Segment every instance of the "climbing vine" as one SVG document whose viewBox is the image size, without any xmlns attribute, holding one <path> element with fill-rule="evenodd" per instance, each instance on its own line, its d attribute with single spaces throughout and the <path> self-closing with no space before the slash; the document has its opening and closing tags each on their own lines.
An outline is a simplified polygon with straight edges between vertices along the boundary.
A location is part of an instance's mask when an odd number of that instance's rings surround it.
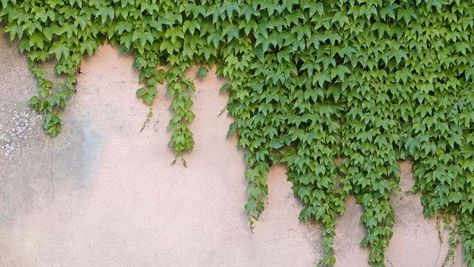
<svg viewBox="0 0 474 267">
<path fill-rule="evenodd" d="M 372 266 L 384 266 L 384 254 L 390 240 L 395 219 L 389 196 L 399 185 L 399 160 L 410 158 L 414 161 L 415 191 L 419 192 L 426 216 L 455 216 L 456 230 L 463 243 L 465 260 L 470 267 L 474 264 L 474 0 L 262 0 L 258 1 L 206 0 L 197 1 L 175 0 L 160 1 L 128 0 L 0 0 L 0 22 L 11 39 L 19 39 L 19 49 L 27 55 L 32 73 L 37 77 L 40 93 L 31 99 L 31 106 L 43 115 L 43 127 L 50 136 L 58 136 L 62 125 L 61 113 L 74 92 L 81 60 L 107 41 L 134 55 L 141 85 L 135 94 L 147 105 L 152 106 L 158 93 L 157 84 L 166 82 L 173 116 L 169 124 L 172 135 L 170 144 L 179 156 L 193 149 L 193 136 L 188 126 L 193 120 L 192 103 L 194 84 L 183 75 L 192 64 L 216 65 L 218 74 L 229 81 L 222 89 L 229 94 L 227 109 L 234 119 L 228 134 L 238 134 L 240 147 L 244 150 L 248 185 L 248 201 L 245 208 L 253 225 L 263 210 L 267 192 L 266 176 L 272 164 L 282 162 L 288 165 L 288 179 L 292 182 L 295 195 L 305 205 L 300 215 L 301 220 L 316 220 L 322 224 L 324 257 L 320 264 L 328 267 L 335 263 L 334 242 L 336 219 L 343 213 L 347 197 L 352 194 L 364 209 L 361 220 L 368 231 L 361 244 L 371 249 L 369 261 Z M 55 61 L 57 74 L 63 77 L 62 82 L 55 83 L 48 79 L 41 65 L 48 61 Z M 200 69 L 198 76 L 205 76 L 208 69 Z"/>
</svg>

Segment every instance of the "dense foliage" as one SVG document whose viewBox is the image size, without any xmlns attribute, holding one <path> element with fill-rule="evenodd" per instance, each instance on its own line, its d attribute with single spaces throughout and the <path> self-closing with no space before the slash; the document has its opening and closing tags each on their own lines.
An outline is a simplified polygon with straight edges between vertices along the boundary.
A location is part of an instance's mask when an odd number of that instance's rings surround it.
<svg viewBox="0 0 474 267">
<path fill-rule="evenodd" d="M 474 267 L 474 0 L 469 0 L 262 0 L 258 1 L 208 0 L 195 1 L 177 0 L 158 1 L 130 0 L 1 0 L 0 20 L 11 39 L 19 38 L 20 48 L 28 57 L 31 69 L 37 78 L 41 89 L 39 95 L 31 99 L 31 105 L 44 115 L 44 128 L 52 136 L 58 135 L 61 127 L 60 113 L 66 106 L 67 99 L 73 94 L 80 62 L 85 55 L 92 55 L 100 44 L 109 42 L 133 54 L 143 87 L 137 90 L 137 96 L 151 107 L 157 94 L 157 83 L 167 82 L 174 115 L 170 122 L 172 134 L 171 145 L 178 155 L 193 149 L 193 138 L 188 126 L 193 120 L 192 103 L 194 84 L 183 75 L 192 63 L 217 65 L 219 74 L 230 81 L 222 88 L 229 93 L 228 111 L 235 119 L 229 134 L 238 133 L 240 146 L 245 152 L 248 193 L 247 212 L 253 223 L 263 210 L 267 191 L 266 176 L 271 165 L 279 161 L 287 164 L 289 180 L 293 183 L 294 193 L 305 204 L 300 216 L 304 220 L 318 220 L 323 226 L 324 258 L 320 264 L 329 266 L 335 263 L 333 244 L 336 220 L 344 210 L 346 197 L 353 194 L 364 209 L 361 220 L 368 230 L 362 244 L 371 248 L 369 260 L 372 266 L 384 266 L 384 251 L 390 240 L 395 219 L 389 195 L 398 188 L 398 161 L 409 157 L 414 160 L 415 190 L 421 193 L 425 215 L 455 216 L 457 229 L 463 241 L 465 262 Z M 55 59 L 57 73 L 65 77 L 64 82 L 56 84 L 47 79 L 40 63 Z M 158 65 L 167 65 L 166 70 L 158 69 Z"/>
</svg>

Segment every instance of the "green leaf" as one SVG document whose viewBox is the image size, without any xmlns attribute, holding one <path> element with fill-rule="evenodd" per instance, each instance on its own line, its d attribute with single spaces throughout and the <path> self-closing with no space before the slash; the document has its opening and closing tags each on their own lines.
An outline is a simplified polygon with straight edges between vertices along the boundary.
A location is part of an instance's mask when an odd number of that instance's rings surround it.
<svg viewBox="0 0 474 267">
<path fill-rule="evenodd" d="M 207 75 L 208 73 L 208 69 L 206 67 L 202 66 L 200 66 L 197 71 L 196 76 L 199 80 L 203 80 Z"/>
</svg>

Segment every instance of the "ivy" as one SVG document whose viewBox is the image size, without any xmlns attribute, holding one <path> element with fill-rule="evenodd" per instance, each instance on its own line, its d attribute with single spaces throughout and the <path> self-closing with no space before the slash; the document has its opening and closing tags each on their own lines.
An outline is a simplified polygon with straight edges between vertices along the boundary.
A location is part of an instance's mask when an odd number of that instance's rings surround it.
<svg viewBox="0 0 474 267">
<path fill-rule="evenodd" d="M 268 191 L 266 179 L 270 166 L 277 163 L 286 163 L 295 195 L 304 205 L 299 219 L 319 221 L 323 227 L 323 249 L 325 256 L 319 265 L 332 267 L 336 260 L 333 246 L 337 219 L 344 211 L 346 198 L 352 194 L 364 209 L 361 220 L 368 231 L 361 244 L 370 248 L 369 263 L 373 266 L 384 266 L 384 254 L 390 240 L 395 219 L 389 196 L 399 187 L 399 160 L 410 158 L 414 161 L 415 192 L 420 192 L 425 215 L 429 217 L 456 217 L 454 233 L 460 235 L 467 264 L 474 267 L 474 0 L 444 0 L 389 1 L 375 0 L 328 0 L 316 1 L 290 0 L 232 1 L 228 0 L 176 1 L 110 0 L 28 1 L 0 0 L 0 22 L 11 40 L 18 39 L 20 50 L 27 55 L 31 71 L 37 79 L 41 91 L 30 100 L 31 107 L 43 114 L 43 127 L 50 136 L 58 135 L 62 126 L 61 114 L 75 90 L 81 59 L 92 55 L 101 44 L 108 42 L 134 55 L 140 83 L 135 95 L 150 107 L 149 118 L 158 92 L 157 84 L 166 84 L 173 115 L 168 126 L 172 134 L 170 145 L 179 156 L 193 149 L 194 143 L 189 126 L 195 116 L 192 111 L 194 83 L 184 75 L 192 64 L 216 66 L 218 74 L 229 81 L 221 88 L 229 94 L 227 109 L 234 119 L 228 134 L 239 134 L 238 144 L 245 154 L 248 201 L 245 207 L 253 228 L 263 209 Z M 61 82 L 50 81 L 42 67 L 47 61 L 54 61 Z M 202 80 L 208 73 L 207 67 L 200 67 L 195 77 Z"/>
</svg>

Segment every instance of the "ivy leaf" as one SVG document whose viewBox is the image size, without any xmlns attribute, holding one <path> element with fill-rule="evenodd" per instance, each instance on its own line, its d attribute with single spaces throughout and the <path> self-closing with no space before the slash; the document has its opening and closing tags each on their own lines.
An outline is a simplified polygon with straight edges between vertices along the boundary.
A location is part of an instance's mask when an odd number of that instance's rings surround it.
<svg viewBox="0 0 474 267">
<path fill-rule="evenodd" d="M 50 54 L 54 54 L 57 60 L 59 61 L 60 59 L 69 55 L 69 50 L 68 46 L 64 43 L 56 43 L 51 47 L 49 52 Z"/>
<path fill-rule="evenodd" d="M 201 65 L 197 71 L 196 76 L 199 80 L 203 80 L 207 75 L 208 73 L 208 69 L 206 67 L 202 66 Z"/>
<path fill-rule="evenodd" d="M 100 7 L 95 14 L 95 16 L 101 18 L 101 21 L 103 25 L 109 18 L 110 21 L 114 19 L 115 12 L 113 8 L 111 7 Z"/>
</svg>

